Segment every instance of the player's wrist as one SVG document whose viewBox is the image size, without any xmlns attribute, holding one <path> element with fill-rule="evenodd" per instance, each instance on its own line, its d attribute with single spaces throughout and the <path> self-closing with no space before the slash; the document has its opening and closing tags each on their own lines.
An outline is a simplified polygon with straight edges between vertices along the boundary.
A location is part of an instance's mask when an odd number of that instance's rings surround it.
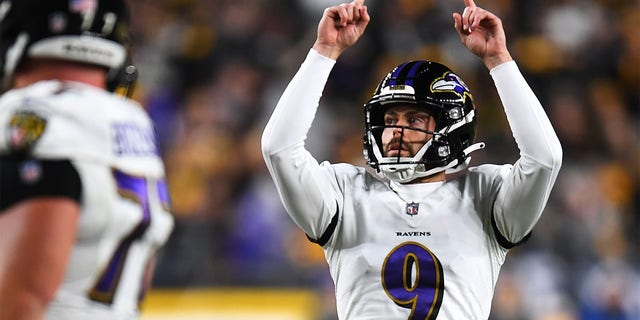
<svg viewBox="0 0 640 320">
<path fill-rule="evenodd" d="M 506 51 L 492 56 L 484 57 L 483 62 L 489 71 L 496 67 L 507 62 L 513 61 L 513 59 L 508 51 Z"/>
<path fill-rule="evenodd" d="M 317 41 L 314 43 L 313 48 L 315 50 L 320 54 L 328 58 L 335 60 L 337 60 L 344 50 L 344 48 L 341 48 L 337 46 L 323 44 Z"/>
</svg>

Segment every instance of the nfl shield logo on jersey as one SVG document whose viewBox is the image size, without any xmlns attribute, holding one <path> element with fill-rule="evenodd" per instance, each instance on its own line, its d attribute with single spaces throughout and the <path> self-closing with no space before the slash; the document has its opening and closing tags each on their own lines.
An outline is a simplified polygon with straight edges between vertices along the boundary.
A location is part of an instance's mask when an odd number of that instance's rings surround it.
<svg viewBox="0 0 640 320">
<path fill-rule="evenodd" d="M 406 208 L 406 214 L 410 215 L 411 216 L 417 215 L 419 210 L 419 203 L 411 202 L 412 203 L 407 203 Z"/>
</svg>

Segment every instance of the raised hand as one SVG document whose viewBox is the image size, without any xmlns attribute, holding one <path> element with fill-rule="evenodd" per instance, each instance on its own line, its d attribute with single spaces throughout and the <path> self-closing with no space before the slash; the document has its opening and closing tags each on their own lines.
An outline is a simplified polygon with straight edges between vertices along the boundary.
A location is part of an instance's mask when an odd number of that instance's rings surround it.
<svg viewBox="0 0 640 320">
<path fill-rule="evenodd" d="M 370 20 L 370 17 L 364 4 L 364 0 L 355 0 L 350 3 L 344 3 L 338 6 L 326 8 L 319 23 L 316 41 L 312 47 L 321 54 L 332 59 L 337 59 L 347 48 L 355 43 L 362 35 Z"/>
<path fill-rule="evenodd" d="M 462 42 L 471 52 L 480 57 L 489 70 L 502 63 L 512 60 L 506 45 L 506 38 L 501 19 L 494 14 L 479 7 L 477 7 L 473 0 L 464 0 L 465 8 L 462 14 L 458 13 L 453 13 L 455 28 L 459 35 Z"/>
</svg>

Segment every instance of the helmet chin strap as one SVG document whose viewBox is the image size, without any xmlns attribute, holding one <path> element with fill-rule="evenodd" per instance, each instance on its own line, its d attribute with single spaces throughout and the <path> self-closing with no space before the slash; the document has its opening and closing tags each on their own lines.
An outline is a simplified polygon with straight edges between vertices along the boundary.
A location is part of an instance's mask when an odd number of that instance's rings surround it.
<svg viewBox="0 0 640 320">
<path fill-rule="evenodd" d="M 472 145 L 468 147 L 463 150 L 464 158 L 465 158 L 464 162 L 460 164 L 457 158 L 453 161 L 444 167 L 439 167 L 444 169 L 446 174 L 450 174 L 458 172 L 468 167 L 471 160 L 470 153 L 485 148 L 485 142 L 480 142 Z"/>
<path fill-rule="evenodd" d="M 420 163 L 406 164 L 399 164 L 393 167 L 386 165 L 381 160 L 380 167 L 380 172 L 386 177 L 399 183 L 406 183 L 416 179 L 432 175 L 443 171 L 447 174 L 458 172 L 468 167 L 471 159 L 470 153 L 485 148 L 485 142 L 479 142 L 468 147 L 463 150 L 463 156 L 465 160 L 461 163 L 457 158 L 444 166 L 437 167 L 424 171 L 425 165 Z M 423 154 L 424 154 L 431 143 L 430 139 L 413 158 L 405 158 L 403 159 L 412 160 L 421 159 Z M 383 159 L 398 159 L 393 157 L 380 158 Z"/>
<path fill-rule="evenodd" d="M 424 169 L 424 164 L 416 163 L 423 157 L 427 150 L 431 145 L 433 140 L 431 139 L 424 144 L 416 154 L 414 157 L 383 157 L 374 139 L 374 154 L 380 161 L 379 165 L 380 171 L 385 177 L 400 183 L 405 183 L 413 180 L 419 177 L 423 177 Z M 399 164 L 396 162 L 413 162 L 415 163 Z"/>
</svg>

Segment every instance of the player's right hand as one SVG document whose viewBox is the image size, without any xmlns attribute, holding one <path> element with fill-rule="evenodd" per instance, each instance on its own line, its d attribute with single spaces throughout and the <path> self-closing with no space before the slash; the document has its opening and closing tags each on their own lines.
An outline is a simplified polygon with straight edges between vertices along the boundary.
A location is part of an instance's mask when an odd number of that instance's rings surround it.
<svg viewBox="0 0 640 320">
<path fill-rule="evenodd" d="M 512 59 L 507 49 L 506 42 L 506 38 L 502 23 L 499 17 L 483 8 L 477 7 L 473 0 L 464 0 L 465 8 L 462 13 L 453 13 L 454 26 L 460 37 L 462 43 L 473 53 L 483 60 L 489 70 L 496 66 Z"/>
<path fill-rule="evenodd" d="M 364 0 L 355 0 L 350 3 L 344 3 L 340 5 L 326 8 L 319 23 L 316 41 L 312 47 L 322 55 L 335 60 L 350 46 L 354 44 L 362 35 L 370 20 L 366 5 L 364 5 Z"/>
</svg>

